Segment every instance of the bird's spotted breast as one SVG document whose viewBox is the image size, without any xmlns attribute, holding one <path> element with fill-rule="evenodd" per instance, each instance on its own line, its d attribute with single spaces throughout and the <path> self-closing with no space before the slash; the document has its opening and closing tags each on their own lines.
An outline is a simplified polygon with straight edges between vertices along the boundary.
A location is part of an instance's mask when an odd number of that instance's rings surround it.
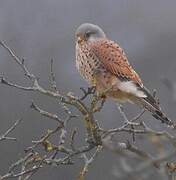
<svg viewBox="0 0 176 180">
<path fill-rule="evenodd" d="M 88 46 L 87 44 L 82 45 L 78 44 L 76 44 L 76 66 L 78 70 L 85 80 L 86 79 L 91 85 L 93 78 L 93 76 L 96 69 L 98 69 L 101 65 L 100 61 L 99 60 L 94 54 Z"/>
</svg>

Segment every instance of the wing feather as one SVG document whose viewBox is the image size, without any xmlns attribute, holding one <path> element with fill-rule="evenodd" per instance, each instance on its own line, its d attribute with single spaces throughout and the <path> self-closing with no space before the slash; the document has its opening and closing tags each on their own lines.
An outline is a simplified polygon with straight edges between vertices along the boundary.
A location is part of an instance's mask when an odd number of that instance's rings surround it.
<svg viewBox="0 0 176 180">
<path fill-rule="evenodd" d="M 114 42 L 107 39 L 102 39 L 91 43 L 91 48 L 94 53 L 99 59 L 102 63 L 106 69 L 107 69 L 112 73 L 118 77 L 122 80 L 128 80 L 132 81 L 137 84 L 141 87 L 143 87 L 142 81 L 141 80 L 138 74 L 137 74 L 129 63 L 126 56 L 124 52 L 117 43 Z"/>
</svg>

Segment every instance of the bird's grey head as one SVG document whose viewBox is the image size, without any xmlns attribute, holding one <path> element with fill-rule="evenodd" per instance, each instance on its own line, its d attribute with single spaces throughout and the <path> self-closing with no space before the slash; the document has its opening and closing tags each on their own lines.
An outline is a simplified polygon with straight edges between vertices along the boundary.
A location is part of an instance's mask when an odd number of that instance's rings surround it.
<svg viewBox="0 0 176 180">
<path fill-rule="evenodd" d="M 105 38 L 106 36 L 102 29 L 98 26 L 93 24 L 87 23 L 83 23 L 85 24 L 81 24 L 77 29 L 75 35 L 76 35 L 76 39 L 78 42 L 81 41 L 79 42 L 84 41 L 92 41 L 96 40 L 100 38 Z"/>
</svg>

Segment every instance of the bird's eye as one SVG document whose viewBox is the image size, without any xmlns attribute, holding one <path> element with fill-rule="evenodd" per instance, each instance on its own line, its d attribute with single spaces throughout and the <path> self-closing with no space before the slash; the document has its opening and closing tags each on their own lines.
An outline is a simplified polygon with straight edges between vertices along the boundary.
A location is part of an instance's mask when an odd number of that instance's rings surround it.
<svg viewBox="0 0 176 180">
<path fill-rule="evenodd" d="M 85 34 L 86 38 L 89 38 L 91 34 L 91 32 L 86 32 Z"/>
</svg>

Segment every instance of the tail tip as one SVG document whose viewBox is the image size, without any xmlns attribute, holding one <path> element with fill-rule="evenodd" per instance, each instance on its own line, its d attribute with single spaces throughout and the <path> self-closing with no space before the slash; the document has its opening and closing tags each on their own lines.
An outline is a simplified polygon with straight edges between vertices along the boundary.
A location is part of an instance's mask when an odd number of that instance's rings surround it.
<svg viewBox="0 0 176 180">
<path fill-rule="evenodd" d="M 163 123 L 164 123 L 168 125 L 169 127 L 176 128 L 176 124 L 174 124 L 172 120 L 168 118 L 165 114 L 160 111 L 156 111 L 155 115 L 154 113 L 153 116 L 153 117 L 160 120 L 162 124 Z"/>
</svg>

